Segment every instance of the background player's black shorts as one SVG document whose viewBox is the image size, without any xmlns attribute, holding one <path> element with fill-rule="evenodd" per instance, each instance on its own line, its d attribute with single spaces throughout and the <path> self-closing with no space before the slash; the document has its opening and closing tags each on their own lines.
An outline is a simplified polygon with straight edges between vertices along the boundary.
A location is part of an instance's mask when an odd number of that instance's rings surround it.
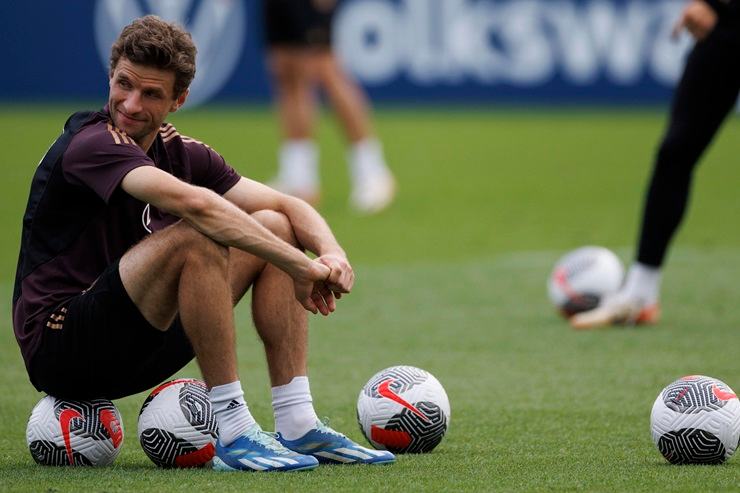
<svg viewBox="0 0 740 493">
<path fill-rule="evenodd" d="M 295 47 L 310 47 L 327 48 L 331 46 L 332 19 L 336 6 L 336 0 L 264 0 L 263 5 L 264 27 L 267 44 L 272 47 L 276 46 Z"/>
<path fill-rule="evenodd" d="M 45 327 L 40 346 L 30 363 L 29 374 L 32 382 L 37 389 L 59 398 L 76 399 L 107 398 L 116 399 L 152 388 L 168 378 L 192 360 L 194 353 L 178 318 L 167 331 L 159 331 L 148 323 L 125 291 L 119 273 L 118 262 L 114 262 L 98 279 L 91 288 L 56 309 L 51 321 L 62 323 L 62 329 Z"/>
</svg>

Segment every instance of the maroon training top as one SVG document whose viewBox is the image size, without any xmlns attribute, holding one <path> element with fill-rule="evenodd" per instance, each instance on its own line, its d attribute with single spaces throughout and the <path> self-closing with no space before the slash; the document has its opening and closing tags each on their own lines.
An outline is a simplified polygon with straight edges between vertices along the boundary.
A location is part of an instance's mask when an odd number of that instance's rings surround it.
<svg viewBox="0 0 740 493">
<path fill-rule="evenodd" d="M 128 172 L 140 166 L 155 166 L 191 184 L 209 188 L 222 195 L 239 182 L 240 176 L 220 155 L 204 144 L 179 134 L 171 124 L 163 124 L 149 152 L 145 153 L 131 138 L 114 126 L 106 107 L 100 112 L 77 112 L 68 119 L 62 134 L 51 147 L 39 165 L 33 179 L 28 203 L 23 222 L 22 238 L 13 297 L 13 319 L 15 335 L 27 366 L 37 348 L 47 319 L 56 307 L 88 288 L 105 269 L 145 236 L 177 221 L 177 217 L 162 212 L 136 199 L 122 190 L 119 185 Z"/>
</svg>

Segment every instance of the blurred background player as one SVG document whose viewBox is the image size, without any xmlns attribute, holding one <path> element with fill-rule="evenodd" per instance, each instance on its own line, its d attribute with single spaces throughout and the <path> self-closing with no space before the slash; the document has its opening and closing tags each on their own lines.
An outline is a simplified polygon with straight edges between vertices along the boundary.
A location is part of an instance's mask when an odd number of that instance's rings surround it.
<svg viewBox="0 0 740 493">
<path fill-rule="evenodd" d="M 637 256 L 628 272 L 624 286 L 615 296 L 605 299 L 598 308 L 575 316 L 572 320 L 573 327 L 583 329 L 616 323 L 656 323 L 660 317 L 659 298 L 662 267 L 669 244 L 682 220 L 687 206 L 694 168 L 729 112 L 735 107 L 740 87 L 740 0 L 693 0 L 687 5 L 674 29 L 674 37 L 685 29 L 696 39 L 696 44 L 688 57 L 684 72 L 675 93 L 668 128 L 658 151 L 645 200 Z"/>
<path fill-rule="evenodd" d="M 273 80 L 283 138 L 279 153 L 279 171 L 271 185 L 278 190 L 296 196 L 316 206 L 320 198 L 319 155 L 313 136 L 316 119 L 316 89 L 320 87 L 328 97 L 349 143 L 348 162 L 352 187 L 349 204 L 360 213 L 376 213 L 392 203 L 396 189 L 394 177 L 386 165 L 381 145 L 372 133 L 367 102 L 361 89 L 344 71 L 333 51 L 331 43 L 332 19 L 337 6 L 337 0 L 264 0 L 264 20 L 268 50 L 268 64 Z"/>
</svg>

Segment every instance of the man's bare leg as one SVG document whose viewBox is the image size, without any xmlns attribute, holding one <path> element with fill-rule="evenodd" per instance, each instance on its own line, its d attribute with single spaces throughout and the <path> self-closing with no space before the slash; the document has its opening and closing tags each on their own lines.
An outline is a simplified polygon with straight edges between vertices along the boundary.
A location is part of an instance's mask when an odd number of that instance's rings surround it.
<svg viewBox="0 0 740 493">
<path fill-rule="evenodd" d="M 285 470 L 310 469 L 319 465 L 313 457 L 297 454 L 281 446 L 272 436 L 265 434 L 255 422 L 245 402 L 237 371 L 233 315 L 233 297 L 230 279 L 229 250 L 201 234 L 185 223 L 181 223 L 154 234 L 127 252 L 120 262 L 121 277 L 127 292 L 147 320 L 158 329 L 166 331 L 178 313 L 186 333 L 192 345 L 205 380 L 210 388 L 209 397 L 219 428 L 219 438 L 213 463 L 216 470 Z"/>
<path fill-rule="evenodd" d="M 121 259 L 119 268 L 123 284 L 128 294 L 146 319 L 159 330 L 167 330 L 179 313 L 185 331 L 192 345 L 205 380 L 209 388 L 238 380 L 237 371 L 231 289 L 228 279 L 228 250 L 195 230 L 183 221 L 173 226 L 153 234 L 129 250 Z"/>
<path fill-rule="evenodd" d="M 256 425 L 243 397 L 243 389 L 238 378 L 231 288 L 228 275 L 229 251 L 182 221 L 175 225 L 153 234 L 135 246 L 122 257 L 119 268 L 124 287 L 145 318 L 158 330 L 168 330 L 178 313 L 186 334 L 192 346 L 205 381 L 210 389 L 209 396 L 213 410 L 219 425 L 219 438 L 223 444 L 229 444 Z"/>
<path fill-rule="evenodd" d="M 275 430 L 283 436 L 292 439 L 301 437 L 316 426 L 318 418 L 313 407 L 307 372 L 308 338 L 308 316 L 306 311 L 295 299 L 292 279 L 274 266 L 244 252 L 231 250 L 230 274 L 235 303 L 252 287 L 252 312 L 255 326 L 264 346 L 272 388 L 272 400 L 275 419 Z M 252 216 L 285 241 L 299 247 L 287 216 L 272 211 L 259 211 Z"/>
<path fill-rule="evenodd" d="M 308 330 L 308 317 L 306 311 L 295 299 L 292 282 L 288 276 L 274 267 L 246 253 L 232 250 L 230 257 L 230 275 L 235 304 L 252 285 L 252 308 L 255 325 L 265 347 L 272 387 L 272 400 L 277 438 L 282 444 L 297 453 L 311 455 L 323 463 L 346 464 L 360 463 L 371 464 L 383 464 L 395 461 L 395 457 L 390 452 L 367 449 L 349 439 L 320 422 L 313 407 L 307 372 Z M 285 241 L 299 247 L 288 219 L 280 213 L 269 211 L 259 211 L 252 216 Z"/>
<path fill-rule="evenodd" d="M 252 314 L 256 329 L 264 345 L 272 387 L 289 383 L 295 376 L 307 376 L 308 333 L 308 313 L 295 298 L 292 280 L 287 274 L 261 259 L 244 252 L 232 249 L 230 255 L 229 275 L 235 304 L 252 286 Z M 279 237 L 294 246 L 298 246 L 289 220 L 282 214 L 271 211 L 258 211 L 251 216 Z"/>
</svg>

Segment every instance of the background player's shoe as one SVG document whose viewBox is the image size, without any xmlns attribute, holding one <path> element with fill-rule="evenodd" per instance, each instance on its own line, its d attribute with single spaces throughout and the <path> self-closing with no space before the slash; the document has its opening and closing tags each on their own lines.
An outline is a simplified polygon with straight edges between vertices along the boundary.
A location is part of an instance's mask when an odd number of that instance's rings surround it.
<svg viewBox="0 0 740 493">
<path fill-rule="evenodd" d="M 313 469 L 319 465 L 317 459 L 309 455 L 302 455 L 286 448 L 277 441 L 274 436 L 263 431 L 258 425 L 254 425 L 246 434 L 241 436 L 228 446 L 224 446 L 217 440 L 216 453 L 213 460 L 213 469 L 219 471 L 293 471 Z"/>
<path fill-rule="evenodd" d="M 350 204 L 355 211 L 365 214 L 371 214 L 379 212 L 389 206 L 392 202 L 396 193 L 396 183 L 394 177 L 388 169 L 383 167 L 375 170 L 369 173 L 364 173 L 356 179 L 350 196 Z"/>
<path fill-rule="evenodd" d="M 619 324 L 628 325 L 656 324 L 660 318 L 660 307 L 657 302 L 649 304 L 638 299 L 622 296 L 618 294 L 605 299 L 597 308 L 574 315 L 570 320 L 571 325 L 576 329 L 582 330 L 595 328 L 608 325 L 615 325 Z"/>
<path fill-rule="evenodd" d="M 278 432 L 277 440 L 286 447 L 298 453 L 315 456 L 319 462 L 329 464 L 385 464 L 395 462 L 395 457 L 391 452 L 366 448 L 354 442 L 342 434 L 337 432 L 323 423 L 317 421 L 317 427 L 302 437 L 295 440 L 286 440 Z"/>
</svg>

